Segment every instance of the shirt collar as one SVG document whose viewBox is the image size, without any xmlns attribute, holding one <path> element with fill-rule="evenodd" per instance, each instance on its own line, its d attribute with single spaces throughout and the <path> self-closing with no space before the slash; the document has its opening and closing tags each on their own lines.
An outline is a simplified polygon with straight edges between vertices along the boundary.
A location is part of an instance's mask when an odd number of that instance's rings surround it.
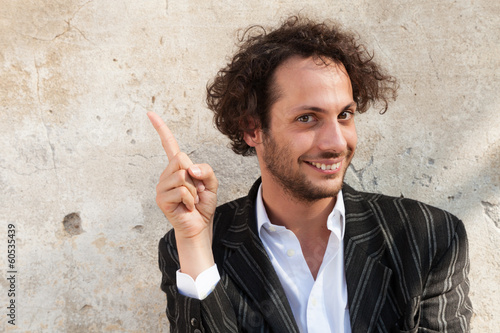
<svg viewBox="0 0 500 333">
<path fill-rule="evenodd" d="M 327 228 L 337 235 L 339 239 L 343 239 L 345 231 L 345 209 L 343 197 L 342 190 L 340 190 L 337 195 L 336 203 L 332 211 L 329 215 L 327 219 Z M 269 219 L 263 202 L 262 193 L 262 183 L 259 187 L 256 200 L 257 226 L 260 238 L 262 232 L 262 228 L 271 229 L 277 230 L 285 227 L 272 224 Z"/>
</svg>

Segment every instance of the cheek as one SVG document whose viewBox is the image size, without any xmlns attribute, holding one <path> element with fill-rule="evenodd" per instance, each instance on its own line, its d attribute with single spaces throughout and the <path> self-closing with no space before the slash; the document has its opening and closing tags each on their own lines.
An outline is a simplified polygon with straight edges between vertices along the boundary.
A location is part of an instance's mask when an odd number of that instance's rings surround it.
<svg viewBox="0 0 500 333">
<path fill-rule="evenodd" d="M 296 133 L 292 135 L 291 140 L 289 143 L 289 145 L 293 151 L 296 151 L 297 153 L 309 151 L 312 147 L 315 147 L 316 143 L 316 138 L 314 134 L 315 133 Z"/>
</svg>

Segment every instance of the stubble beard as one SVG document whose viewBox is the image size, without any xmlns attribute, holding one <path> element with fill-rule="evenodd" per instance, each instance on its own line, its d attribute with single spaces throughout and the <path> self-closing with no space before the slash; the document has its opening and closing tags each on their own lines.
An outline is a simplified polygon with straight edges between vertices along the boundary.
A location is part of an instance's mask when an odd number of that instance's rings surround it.
<svg viewBox="0 0 500 333">
<path fill-rule="evenodd" d="M 299 171 L 291 171 L 291 163 L 298 163 L 290 158 L 291 154 L 291 150 L 288 145 L 279 146 L 270 133 L 264 136 L 265 149 L 263 156 L 263 160 L 273 179 L 282 186 L 283 190 L 291 197 L 300 202 L 306 202 L 311 203 L 322 199 L 335 197 L 341 189 L 347 168 L 353 155 L 353 151 L 348 149 L 347 152 L 338 154 L 331 152 L 325 152 L 316 158 L 323 159 L 337 158 L 341 156 L 345 157 L 342 164 L 342 169 L 338 173 L 323 176 L 325 181 L 337 178 L 342 178 L 336 187 L 326 186 L 323 187 L 315 185 Z M 307 163 L 302 161 L 301 163 Z"/>
</svg>

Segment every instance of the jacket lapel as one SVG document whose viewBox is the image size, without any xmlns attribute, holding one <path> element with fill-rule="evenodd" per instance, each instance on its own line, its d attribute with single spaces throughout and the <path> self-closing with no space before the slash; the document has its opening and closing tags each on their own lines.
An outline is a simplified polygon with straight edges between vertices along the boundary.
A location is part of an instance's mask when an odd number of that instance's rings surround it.
<svg viewBox="0 0 500 333">
<path fill-rule="evenodd" d="M 256 223 L 255 201 L 260 180 L 255 183 L 243 205 L 237 208 L 233 220 L 226 224 L 228 228 L 221 241 L 231 253 L 224 262 L 224 269 L 234 282 L 259 308 L 264 319 L 274 332 L 286 333 L 293 332 L 299 332 L 283 288 L 261 241 L 258 235 Z"/>
<path fill-rule="evenodd" d="M 348 294 L 349 311 L 352 329 L 352 333 L 363 332 L 372 332 L 375 328 L 382 309 L 386 301 L 392 270 L 380 261 L 385 251 L 386 245 L 383 235 L 383 231 L 374 218 L 374 214 L 366 198 L 348 186 L 344 184 L 343 193 L 346 215 L 346 228 L 344 242 L 345 269 Z"/>
</svg>

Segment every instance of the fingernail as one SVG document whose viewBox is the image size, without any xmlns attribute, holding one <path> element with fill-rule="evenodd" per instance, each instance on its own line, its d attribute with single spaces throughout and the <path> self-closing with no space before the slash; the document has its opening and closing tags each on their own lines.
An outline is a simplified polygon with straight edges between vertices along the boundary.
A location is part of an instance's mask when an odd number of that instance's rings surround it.
<svg viewBox="0 0 500 333">
<path fill-rule="evenodd" d="M 205 187 L 203 183 L 201 181 L 197 186 L 197 191 L 199 192 L 203 192 L 205 189 Z"/>
<path fill-rule="evenodd" d="M 201 176 L 201 172 L 200 168 L 199 168 L 196 166 L 191 166 L 191 168 L 190 168 L 193 174 L 198 177 Z"/>
<path fill-rule="evenodd" d="M 200 200 L 198 194 L 195 199 L 195 204 L 198 204 Z"/>
</svg>

